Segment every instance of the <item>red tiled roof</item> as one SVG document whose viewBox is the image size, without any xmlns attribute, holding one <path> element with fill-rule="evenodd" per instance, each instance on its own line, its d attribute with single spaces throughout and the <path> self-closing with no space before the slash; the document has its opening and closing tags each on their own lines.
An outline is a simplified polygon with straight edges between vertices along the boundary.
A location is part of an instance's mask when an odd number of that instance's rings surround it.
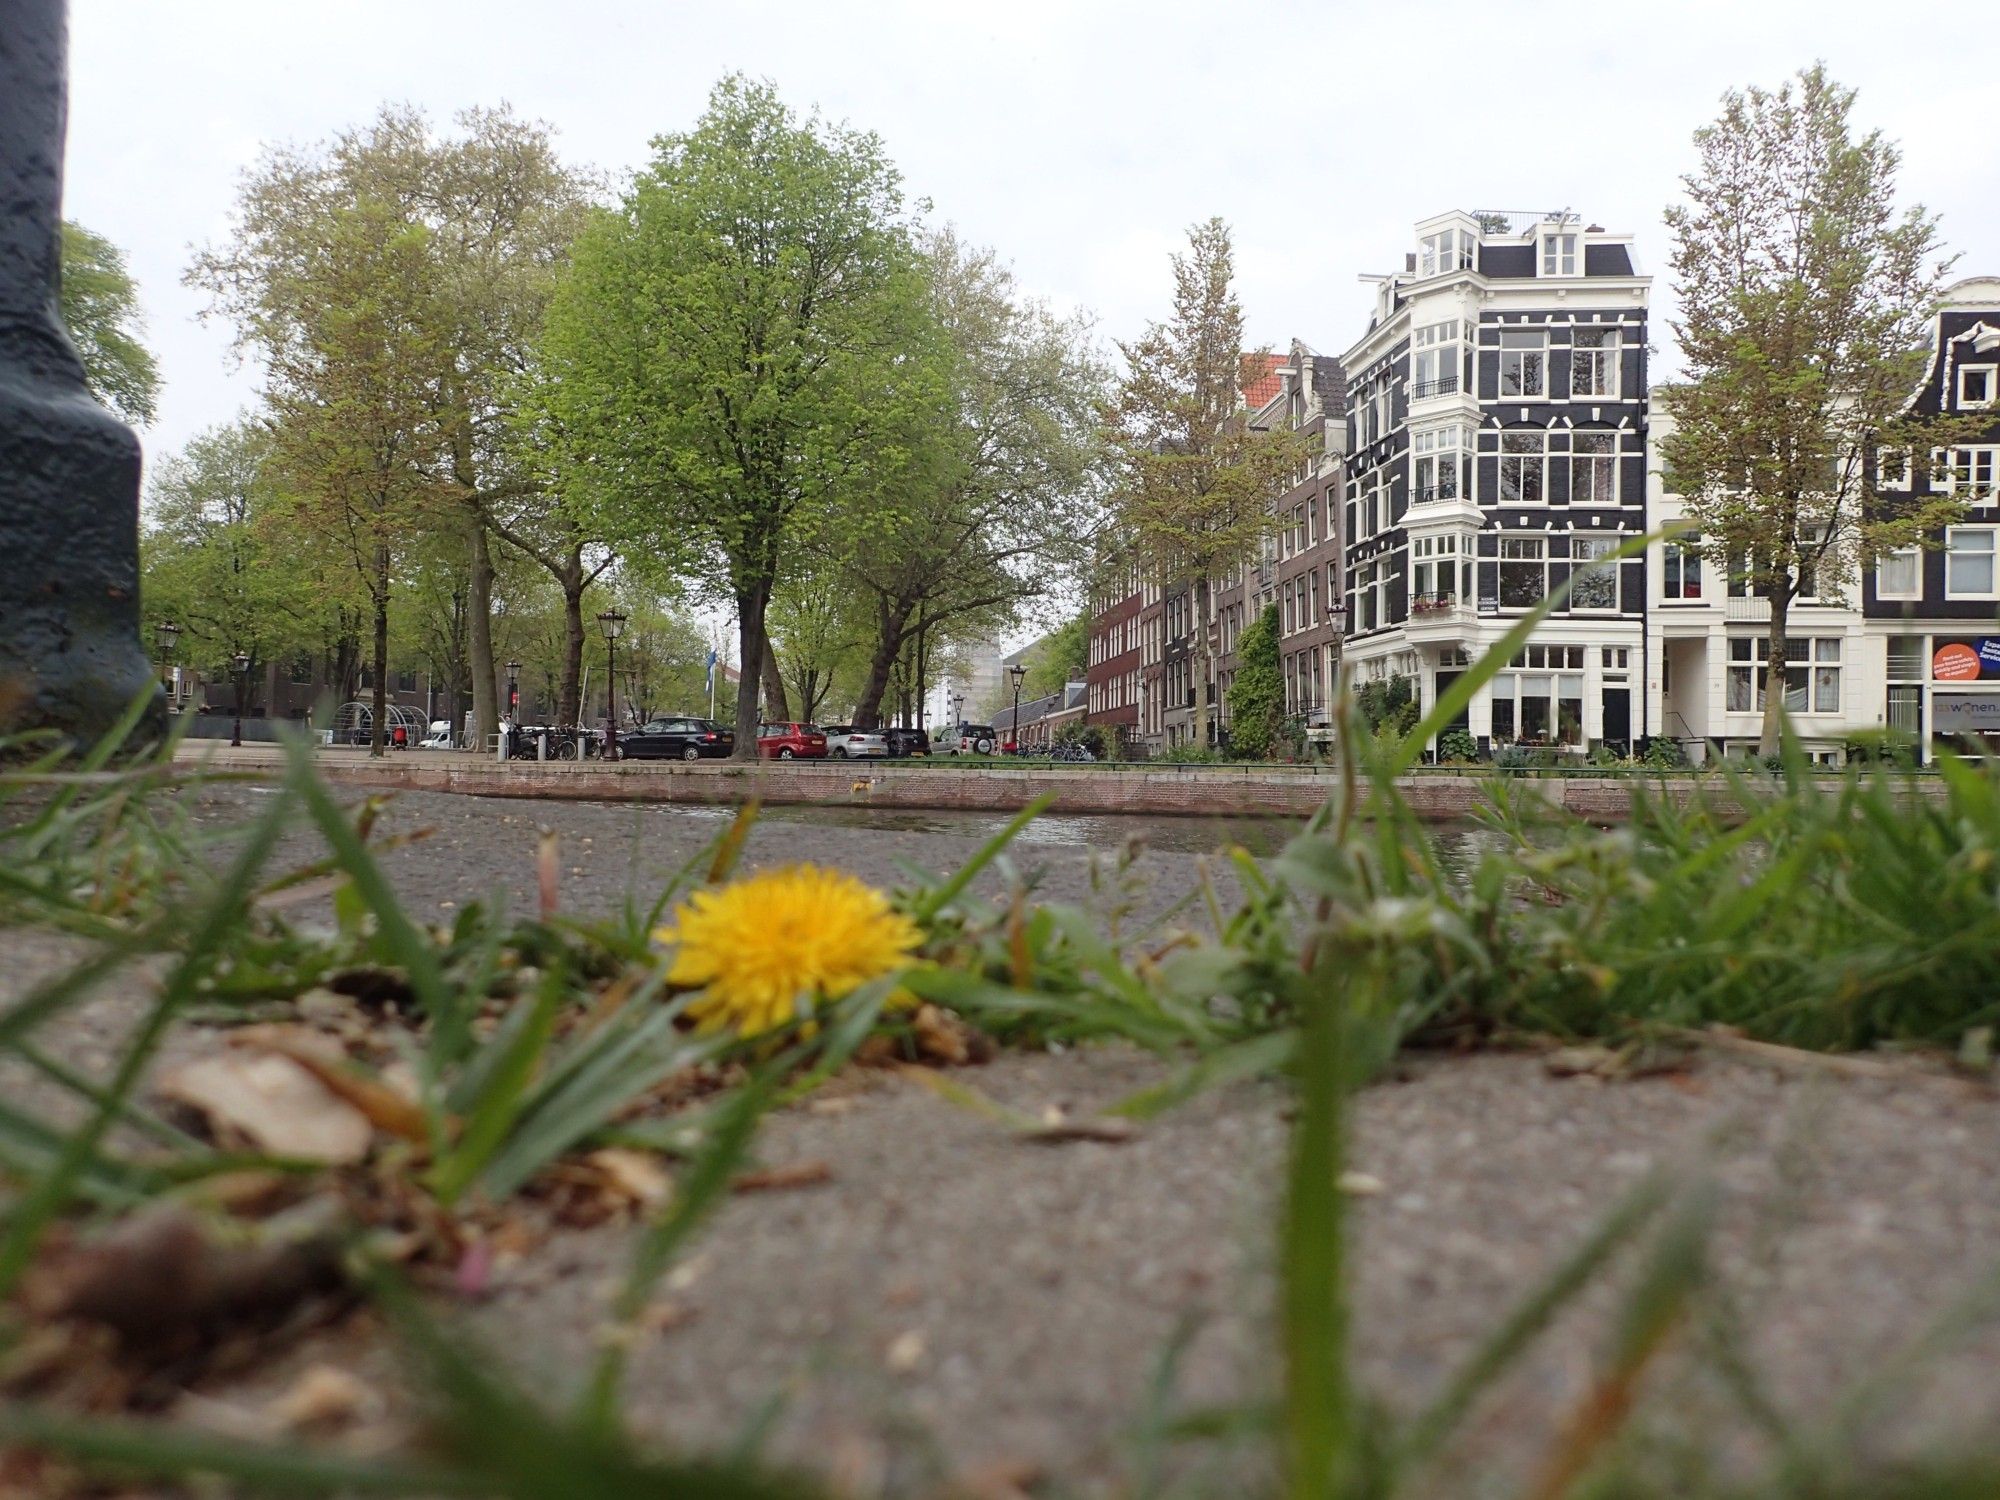
<svg viewBox="0 0 2000 1500">
<path fill-rule="evenodd" d="M 1244 360 L 1246 381 L 1243 392 L 1247 404 L 1253 411 L 1259 409 L 1279 394 L 1282 388 L 1282 377 L 1277 373 L 1287 362 L 1284 356 L 1273 354 L 1246 355 Z M 1256 373 L 1261 365 L 1262 373 Z"/>
</svg>

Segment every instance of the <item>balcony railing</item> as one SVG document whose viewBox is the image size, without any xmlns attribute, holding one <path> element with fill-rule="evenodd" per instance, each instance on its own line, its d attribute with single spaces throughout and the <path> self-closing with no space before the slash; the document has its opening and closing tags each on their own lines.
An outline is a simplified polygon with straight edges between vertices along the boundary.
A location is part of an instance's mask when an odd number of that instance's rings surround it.
<svg viewBox="0 0 2000 1500">
<path fill-rule="evenodd" d="M 1463 607 L 1461 601 L 1452 594 L 1446 593 L 1414 594 L 1410 602 L 1410 616 L 1413 620 L 1424 616 L 1457 612 Z"/>
<path fill-rule="evenodd" d="M 1412 383 L 1409 389 L 1409 396 L 1412 401 L 1453 394 L 1459 390 L 1460 380 L 1455 374 L 1428 381 Z"/>
<path fill-rule="evenodd" d="M 1413 487 L 1412 496 L 1412 504 L 1425 504 L 1456 500 L 1462 498 L 1455 486 L 1435 486 Z"/>
</svg>

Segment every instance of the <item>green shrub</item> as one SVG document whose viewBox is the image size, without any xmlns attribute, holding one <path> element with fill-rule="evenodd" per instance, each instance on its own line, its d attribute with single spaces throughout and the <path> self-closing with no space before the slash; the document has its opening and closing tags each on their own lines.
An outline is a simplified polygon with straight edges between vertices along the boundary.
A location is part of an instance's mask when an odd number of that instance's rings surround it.
<svg viewBox="0 0 2000 1500">
<path fill-rule="evenodd" d="M 1185 742 L 1170 747 L 1153 757 L 1155 761 L 1168 764 L 1204 764 L 1218 762 L 1223 758 L 1216 748 Z"/>
<path fill-rule="evenodd" d="M 1231 755 L 1243 759 L 1262 759 L 1272 754 L 1280 737 L 1283 705 L 1283 687 L 1278 645 L 1279 616 L 1275 607 L 1267 608 L 1245 629 L 1238 644 L 1238 668 L 1228 694 L 1231 723 Z"/>
<path fill-rule="evenodd" d="M 1437 758 L 1440 763 L 1453 764 L 1468 764 L 1476 762 L 1478 758 L 1477 742 L 1469 731 L 1463 728 L 1450 728 L 1440 733 L 1437 739 Z"/>
<path fill-rule="evenodd" d="M 1685 749 L 1678 741 L 1660 735 L 1649 740 L 1642 758 L 1642 764 L 1655 769 L 1670 770 L 1683 770 L 1690 768 L 1690 761 Z"/>
</svg>

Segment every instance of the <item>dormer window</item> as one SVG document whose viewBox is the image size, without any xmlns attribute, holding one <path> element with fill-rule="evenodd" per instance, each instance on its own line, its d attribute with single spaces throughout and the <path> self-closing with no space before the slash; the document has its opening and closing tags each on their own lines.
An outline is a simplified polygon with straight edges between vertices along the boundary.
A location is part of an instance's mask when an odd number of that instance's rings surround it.
<svg viewBox="0 0 2000 1500">
<path fill-rule="evenodd" d="M 1579 236 L 1574 233 L 1549 233 L 1542 236 L 1542 256 L 1541 275 L 1551 277 L 1567 277 L 1577 275 L 1577 244 Z"/>
<path fill-rule="evenodd" d="M 1472 240 L 1470 234 L 1452 227 L 1421 238 L 1417 269 L 1419 277 L 1428 277 L 1470 267 L 1472 252 Z"/>
<path fill-rule="evenodd" d="M 1962 410 L 1982 409 L 1995 405 L 1996 395 L 1996 367 L 1992 365 L 1960 365 L 1957 371 L 1957 407 Z"/>
</svg>

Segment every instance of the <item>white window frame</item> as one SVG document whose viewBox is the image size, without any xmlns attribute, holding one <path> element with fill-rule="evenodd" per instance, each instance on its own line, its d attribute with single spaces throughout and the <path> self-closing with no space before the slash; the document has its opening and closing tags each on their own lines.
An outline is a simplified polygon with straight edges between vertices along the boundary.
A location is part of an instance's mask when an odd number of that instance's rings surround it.
<svg viewBox="0 0 2000 1500">
<path fill-rule="evenodd" d="M 1498 567 L 1496 571 L 1496 594 L 1500 609 L 1529 609 L 1548 597 L 1548 552 L 1546 538 L 1539 533 L 1534 535 L 1502 535 L 1499 540 Z M 1507 567 L 1511 564 L 1517 566 L 1531 564 L 1540 570 L 1540 586 L 1531 600 L 1510 602 L 1506 596 Z"/>
<path fill-rule="evenodd" d="M 1623 343 L 1619 325 L 1577 324 L 1572 334 L 1570 396 L 1572 400 L 1613 401 L 1619 398 L 1620 376 Z M 1601 381 L 1593 380 L 1591 389 L 1579 389 L 1579 377 L 1586 365 L 1586 352 L 1588 367 L 1602 377 Z M 1602 345 L 1586 346 L 1576 341 L 1583 335 L 1602 336 L 1607 340 Z"/>
<path fill-rule="evenodd" d="M 1876 458 L 1876 487 L 1881 490 L 1907 491 L 1911 488 L 1912 478 L 1911 452 L 1908 448 L 1884 446 L 1877 449 Z M 1899 468 L 1891 468 L 1899 461 Z"/>
<path fill-rule="evenodd" d="M 2000 446 L 1973 444 L 1956 446 L 1948 450 L 1933 450 L 1933 464 L 1937 486 L 1947 492 L 1955 492 L 1962 488 L 1991 495 L 1995 491 L 1996 478 L 2000 478 Z"/>
<path fill-rule="evenodd" d="M 2000 398 L 2000 365 L 1990 364 L 1961 364 L 1957 367 L 1955 391 L 1957 410 L 1980 410 L 1993 407 Z M 1966 376 L 1970 374 L 1983 374 L 1987 397 L 1982 400 L 1969 400 L 1966 393 Z"/>
<path fill-rule="evenodd" d="M 1572 611 L 1595 613 L 1616 613 L 1618 609 L 1619 575 L 1615 564 L 1603 565 L 1591 582 L 1601 582 L 1610 589 L 1609 603 L 1580 603 L 1577 592 L 1578 576 L 1584 570 L 1600 566 L 1616 549 L 1622 539 L 1611 533 L 1572 533 L 1571 545 L 1572 588 L 1565 604 Z M 1591 556 L 1579 557 L 1577 551 L 1580 546 L 1591 552 Z"/>
<path fill-rule="evenodd" d="M 1916 600 L 1922 597 L 1921 549 L 1913 546 L 1893 550 L 1878 557 L 1876 568 L 1876 597 L 1881 600 Z M 1907 561 L 1910 571 L 1910 583 L 1907 589 L 1890 587 L 1884 565 L 1892 561 Z"/>
<path fill-rule="evenodd" d="M 1467 498 L 1459 493 L 1461 489 L 1463 458 L 1468 446 L 1465 439 L 1465 430 L 1461 424 L 1450 423 L 1442 426 L 1415 431 L 1411 438 L 1411 500 L 1413 504 Z M 1448 485 L 1443 478 L 1447 473 L 1450 479 Z M 1441 493 L 1448 488 L 1452 493 Z"/>
<path fill-rule="evenodd" d="M 1797 715 L 1836 716 L 1843 712 L 1845 656 L 1842 635 L 1786 637 L 1787 700 L 1792 697 L 1791 673 L 1803 674 L 1797 690 L 1802 702 L 1786 704 L 1787 712 Z M 1765 707 L 1768 654 L 1766 637 L 1730 636 L 1725 655 L 1725 712 L 1735 714 L 1762 713 Z"/>
<path fill-rule="evenodd" d="M 1540 238 L 1540 274 L 1545 277 L 1572 277 L 1577 275 L 1580 251 L 1580 235 L 1571 230 L 1555 230 L 1544 233 Z"/>
<path fill-rule="evenodd" d="M 1549 503 L 1547 430 L 1534 428 L 1503 430 L 1500 437 L 1497 500 L 1499 504 L 1510 506 L 1545 506 Z M 1517 497 L 1509 499 L 1507 491 L 1507 477 L 1510 465 L 1515 465 Z M 1537 495 L 1532 499 L 1524 498 L 1527 477 L 1531 472 L 1536 476 Z M 1522 446 L 1509 451 L 1510 443 L 1524 443 L 1538 440 L 1539 447 L 1531 451 Z"/>
<path fill-rule="evenodd" d="M 1571 480 L 1569 501 L 1570 505 L 1616 506 L 1619 499 L 1619 446 L 1617 433 L 1590 430 L 1571 432 Z M 1578 475 L 1586 471 L 1586 463 L 1595 468 L 1600 464 L 1609 481 L 1607 494 L 1598 495 L 1594 484 L 1591 499 L 1579 499 Z M 1602 439 L 1610 445 L 1608 453 L 1581 454 L 1576 446 L 1579 439 Z"/>
<path fill-rule="evenodd" d="M 1548 336 L 1545 328 L 1513 327 L 1500 330 L 1497 400 L 1509 401 L 1544 400 L 1548 399 Z M 1510 357 L 1520 362 L 1518 384 L 1520 389 L 1510 391 L 1507 387 Z M 1533 356 L 1534 386 L 1528 389 L 1528 356 Z"/>
<path fill-rule="evenodd" d="M 1945 598 L 1950 599 L 1990 600 L 2000 597 L 2000 556 L 1996 556 L 1996 540 L 2000 535 L 1994 527 L 1946 527 Z M 1986 556 L 1989 573 L 1988 586 L 1984 591 L 1958 589 L 1954 585 L 1954 571 L 1952 565 L 1957 556 Z M 1969 538 L 1983 537 L 1987 540 L 1985 549 L 1968 548 L 1961 551 L 1955 544 L 1961 536 Z"/>
<path fill-rule="evenodd" d="M 1702 601 L 1705 584 L 1700 535 L 1675 536 L 1662 545 L 1661 598 L 1665 601 Z M 1691 588 L 1689 578 L 1690 569 L 1693 575 Z"/>
</svg>

